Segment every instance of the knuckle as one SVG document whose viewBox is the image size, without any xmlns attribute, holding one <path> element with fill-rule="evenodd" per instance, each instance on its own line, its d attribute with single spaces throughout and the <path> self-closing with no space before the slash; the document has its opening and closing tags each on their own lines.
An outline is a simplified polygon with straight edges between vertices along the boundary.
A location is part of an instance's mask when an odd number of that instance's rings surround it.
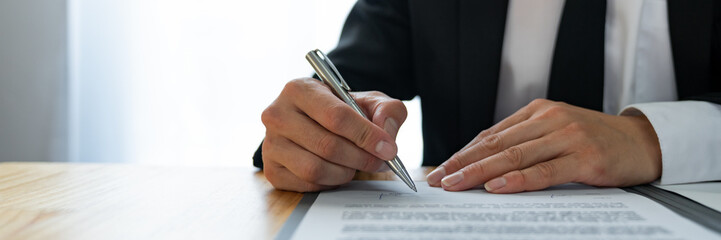
<svg viewBox="0 0 721 240">
<path fill-rule="evenodd" d="M 281 181 L 279 179 L 277 173 L 277 168 L 273 167 L 264 166 L 264 168 L 263 172 L 266 178 L 271 184 L 274 188 L 279 189 L 283 186 Z"/>
<path fill-rule="evenodd" d="M 564 118 L 568 114 L 568 110 L 564 107 L 560 105 L 553 105 L 549 107 L 542 113 L 541 117 L 546 118 L 554 118 L 552 119 Z"/>
<path fill-rule="evenodd" d="M 389 108 L 393 110 L 394 112 L 399 113 L 402 118 L 403 119 L 399 119 L 399 121 L 403 122 L 407 116 L 408 113 L 404 103 L 401 101 L 397 99 L 391 99 L 393 100 L 389 100 L 388 104 Z"/>
<path fill-rule="evenodd" d="M 503 158 L 511 164 L 514 168 L 515 169 L 519 169 L 522 167 L 523 159 L 524 154 L 522 149 L 521 148 L 517 146 L 513 146 L 503 151 Z"/>
<path fill-rule="evenodd" d="M 482 140 L 482 146 L 487 150 L 490 152 L 500 152 L 502 149 L 502 140 L 500 136 L 496 134 L 492 134 Z"/>
<path fill-rule="evenodd" d="M 550 180 L 555 176 L 557 171 L 555 166 L 552 164 L 548 162 L 543 162 L 536 165 L 536 168 L 540 178 L 539 180 L 543 183 L 545 183 L 542 185 L 546 186 L 550 185 Z"/>
<path fill-rule="evenodd" d="M 276 189 L 280 190 L 297 191 L 302 192 L 317 191 L 322 190 L 321 186 L 312 183 L 299 181 L 292 183 L 287 180 L 284 180 L 281 175 L 283 174 L 281 170 L 284 167 L 276 166 L 264 165 L 263 173 L 270 184 Z"/>
<path fill-rule="evenodd" d="M 316 145 L 321 156 L 326 159 L 332 159 L 336 158 L 339 152 L 339 146 L 340 144 L 337 138 L 330 134 L 326 134 L 318 138 Z"/>
<path fill-rule="evenodd" d="M 522 108 L 532 113 L 543 111 L 548 110 L 546 109 L 557 107 L 561 105 L 560 102 L 553 101 L 548 99 L 538 98 L 540 99 L 535 99 L 524 108 Z"/>
<path fill-rule="evenodd" d="M 514 119 L 517 120 L 523 120 L 527 119 L 531 116 L 532 116 L 534 112 L 536 112 L 538 107 L 533 105 L 528 105 L 518 110 L 510 116 L 508 118 Z M 498 124 L 497 124 L 490 128 L 493 129 L 498 128 Z"/>
<path fill-rule="evenodd" d="M 583 175 L 593 178 L 594 177 L 605 176 L 608 172 L 608 167 L 609 169 L 608 163 L 602 160 L 603 158 L 598 154 L 590 152 L 586 152 L 580 155 L 579 155 L 581 160 L 580 164 L 585 171 Z"/>
<path fill-rule="evenodd" d="M 342 179 L 342 183 L 346 183 L 352 181 L 354 177 L 356 172 L 354 169 L 346 168 L 344 170 L 344 178 Z"/>
<path fill-rule="evenodd" d="M 298 78 L 290 81 L 286 83 L 282 91 L 283 95 L 294 95 L 299 93 L 303 91 L 303 89 L 306 89 L 308 83 L 306 78 Z"/>
<path fill-rule="evenodd" d="M 583 131 L 583 127 L 581 123 L 575 121 L 568 124 L 567 125 L 567 129 L 568 129 L 575 132 Z"/>
<path fill-rule="evenodd" d="M 451 158 L 442 164 L 440 165 L 442 166 L 446 169 L 449 170 L 449 169 L 454 171 L 462 168 L 466 165 L 463 164 L 462 158 L 458 155 L 460 154 L 454 154 Z M 447 173 L 450 174 L 450 172 Z"/>
<path fill-rule="evenodd" d="M 464 173 L 465 174 L 466 173 L 479 176 L 485 176 L 487 172 L 487 167 L 481 162 L 476 162 L 474 163 L 469 165 L 462 170 Z"/>
<path fill-rule="evenodd" d="M 492 128 L 491 128 L 483 130 L 479 133 L 478 137 L 483 138 L 484 138 L 492 134 L 493 134 L 493 132 Z"/>
<path fill-rule="evenodd" d="M 309 161 L 309 162 L 305 164 L 301 170 L 300 176 L 298 176 L 298 177 L 307 182 L 311 183 L 315 183 L 319 181 L 323 176 L 324 171 L 323 166 L 320 162 L 313 161 Z"/>
<path fill-rule="evenodd" d="M 529 103 L 529 106 L 536 107 L 545 105 L 552 102 L 551 100 L 541 98 L 537 98 L 533 100 Z"/>
<path fill-rule="evenodd" d="M 264 163 L 264 166 L 266 166 L 265 163 L 267 161 L 272 161 L 272 156 L 276 154 L 275 149 L 276 151 L 276 138 L 272 135 L 266 135 L 266 136 L 263 140 L 261 152 L 262 156 L 262 159 Z"/>
<path fill-rule="evenodd" d="M 527 171 L 528 170 L 519 170 L 521 171 L 517 171 L 518 173 L 517 177 L 518 175 L 517 181 L 519 186 L 527 186 L 527 185 L 529 178 Z M 528 190 L 528 188 L 523 189 L 526 190 Z"/>
<path fill-rule="evenodd" d="M 261 113 L 261 119 L 262 123 L 267 127 L 265 128 L 275 128 L 281 125 L 282 114 L 281 110 L 273 105 L 272 105 L 267 108 Z"/>
<path fill-rule="evenodd" d="M 373 130 L 370 126 L 366 125 L 364 127 L 360 127 L 355 135 L 356 135 L 354 138 L 356 143 L 363 148 L 366 149 L 371 147 L 372 142 L 375 142 L 375 139 L 373 135 Z"/>
<path fill-rule="evenodd" d="M 322 120 L 325 124 L 326 128 L 332 131 L 337 132 L 341 130 L 345 127 L 344 123 L 346 122 L 351 115 L 349 115 L 353 112 L 350 112 L 349 106 L 345 105 L 341 103 L 332 104 L 324 108 L 324 114 L 325 118 Z"/>
<path fill-rule="evenodd" d="M 568 124 L 567 123 L 566 129 L 568 132 L 582 140 L 585 140 L 593 138 L 592 137 L 587 128 L 582 123 L 575 121 Z"/>
<path fill-rule="evenodd" d="M 601 177 L 606 176 L 607 171 L 606 167 L 602 164 L 601 164 L 596 161 L 592 161 L 591 165 L 590 163 L 588 169 L 591 172 L 586 176 Z"/>
</svg>

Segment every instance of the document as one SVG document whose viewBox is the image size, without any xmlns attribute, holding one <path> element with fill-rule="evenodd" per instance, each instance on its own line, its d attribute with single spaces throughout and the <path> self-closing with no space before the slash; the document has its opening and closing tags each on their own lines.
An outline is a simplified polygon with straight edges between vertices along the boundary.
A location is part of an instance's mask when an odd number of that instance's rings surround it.
<svg viewBox="0 0 721 240">
<path fill-rule="evenodd" d="M 721 239 L 720 235 L 678 215 L 649 199 L 617 188 L 597 188 L 579 184 L 565 184 L 540 191 L 511 194 L 492 194 L 480 189 L 457 192 L 447 192 L 440 188 L 429 187 L 426 182 L 417 182 L 418 192 L 414 192 L 398 181 L 354 181 L 333 191 L 321 192 L 307 212 L 293 234 L 293 239 L 491 239 L 685 239 Z"/>
</svg>

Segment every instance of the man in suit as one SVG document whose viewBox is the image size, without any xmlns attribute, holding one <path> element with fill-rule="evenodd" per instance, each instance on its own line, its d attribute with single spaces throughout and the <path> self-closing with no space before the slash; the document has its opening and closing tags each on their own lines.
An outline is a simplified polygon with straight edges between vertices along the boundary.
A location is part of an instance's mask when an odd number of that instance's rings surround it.
<svg viewBox="0 0 721 240">
<path fill-rule="evenodd" d="M 254 157 L 254 165 L 263 168 L 267 178 L 278 189 L 297 191 L 317 191 L 332 188 L 351 180 L 356 171 L 379 171 L 397 153 L 394 137 L 407 115 L 401 101 L 420 96 L 423 110 L 424 165 L 441 165 L 428 176 L 428 184 L 459 192 L 482 184 L 491 193 L 509 193 L 542 189 L 557 184 L 577 182 L 598 186 L 628 186 L 660 180 L 660 184 L 715 180 L 721 179 L 721 43 L 721 3 L 711 0 L 545 0 L 500 0 L 472 1 L 393 0 L 383 1 L 361 0 L 355 5 L 346 21 L 338 46 L 329 56 L 352 88 L 358 92 L 352 93 L 370 119 L 364 119 L 336 97 L 318 80 L 306 78 L 290 81 L 278 97 L 263 113 L 262 118 L 267 130 L 264 142 Z"/>
</svg>

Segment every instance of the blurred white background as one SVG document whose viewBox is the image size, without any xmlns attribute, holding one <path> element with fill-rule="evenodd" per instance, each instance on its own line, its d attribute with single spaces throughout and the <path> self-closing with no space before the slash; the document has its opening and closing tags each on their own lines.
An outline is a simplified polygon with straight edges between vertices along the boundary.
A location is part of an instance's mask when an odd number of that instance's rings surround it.
<svg viewBox="0 0 721 240">
<path fill-rule="evenodd" d="M 261 111 L 274 100 L 288 80 L 312 75 L 312 69 L 304 58 L 306 51 L 316 48 L 329 52 L 336 44 L 344 20 L 355 0 L 276 0 L 254 1 L 222 0 L 191 1 L 185 0 L 131 0 L 117 1 L 101 0 L 91 1 L 69 0 L 69 87 L 70 160 L 85 162 L 132 162 L 152 164 L 213 165 L 252 166 L 251 157 L 264 136 L 264 127 L 260 120 Z M 398 136 L 399 156 L 408 167 L 421 165 L 422 149 L 419 100 L 408 101 L 409 117 Z"/>
</svg>

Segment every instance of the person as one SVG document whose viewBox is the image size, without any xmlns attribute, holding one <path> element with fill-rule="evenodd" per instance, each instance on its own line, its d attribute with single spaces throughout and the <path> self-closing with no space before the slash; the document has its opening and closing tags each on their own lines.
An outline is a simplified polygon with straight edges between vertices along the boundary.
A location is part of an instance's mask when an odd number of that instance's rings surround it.
<svg viewBox="0 0 721 240">
<path fill-rule="evenodd" d="M 370 118 L 366 120 L 333 95 L 329 89 L 315 78 L 300 78 L 288 82 L 276 100 L 260 116 L 267 130 L 264 140 L 253 159 L 276 189 L 305 192 L 330 189 L 350 181 L 357 171 L 378 172 L 397 152 L 395 137 L 407 115 L 402 101 L 421 96 L 424 149 L 423 165 L 439 166 L 427 176 L 428 184 L 450 191 L 460 191 L 480 186 L 493 193 L 510 193 L 543 189 L 557 184 L 576 182 L 597 186 L 629 186 L 657 181 L 662 184 L 717 180 L 721 178 L 721 2 L 710 0 L 565 0 L 408 1 L 400 0 L 360 0 L 355 4 L 345 23 L 338 46 L 329 56 L 354 91 L 353 96 Z"/>
</svg>

